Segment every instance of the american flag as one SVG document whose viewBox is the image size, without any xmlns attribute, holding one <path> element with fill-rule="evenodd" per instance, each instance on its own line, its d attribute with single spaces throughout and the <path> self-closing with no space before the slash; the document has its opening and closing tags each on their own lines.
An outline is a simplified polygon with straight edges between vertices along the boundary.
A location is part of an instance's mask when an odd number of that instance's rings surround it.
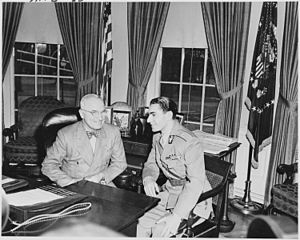
<svg viewBox="0 0 300 240">
<path fill-rule="evenodd" d="M 264 146 L 268 145 L 271 141 L 273 117 L 273 113 L 276 76 L 277 54 L 277 42 L 276 38 L 277 16 L 277 2 L 264 2 L 263 4 L 255 46 L 247 97 L 245 103 L 249 111 L 248 131 L 246 136 L 254 150 L 252 161 L 252 166 L 257 169 L 258 165 L 258 152 L 262 150 Z"/>
<path fill-rule="evenodd" d="M 109 2 L 105 2 L 104 5 L 103 19 L 104 27 L 103 35 L 102 50 L 103 55 L 102 60 L 102 65 L 103 81 L 101 85 L 100 86 L 100 95 L 105 101 L 106 105 L 110 104 L 109 103 L 109 92 L 110 82 L 112 70 L 112 59 L 113 61 L 112 52 L 112 31 L 111 10 L 111 3 Z"/>
</svg>

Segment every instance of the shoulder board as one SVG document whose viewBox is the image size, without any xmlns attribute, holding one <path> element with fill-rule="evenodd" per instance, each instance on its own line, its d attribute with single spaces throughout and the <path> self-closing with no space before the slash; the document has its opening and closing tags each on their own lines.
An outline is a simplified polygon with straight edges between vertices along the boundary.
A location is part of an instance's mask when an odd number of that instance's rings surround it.
<svg viewBox="0 0 300 240">
<path fill-rule="evenodd" d="M 196 136 L 190 131 L 186 129 L 181 129 L 183 130 L 178 131 L 174 136 L 179 138 L 187 142 L 188 141 Z"/>
</svg>

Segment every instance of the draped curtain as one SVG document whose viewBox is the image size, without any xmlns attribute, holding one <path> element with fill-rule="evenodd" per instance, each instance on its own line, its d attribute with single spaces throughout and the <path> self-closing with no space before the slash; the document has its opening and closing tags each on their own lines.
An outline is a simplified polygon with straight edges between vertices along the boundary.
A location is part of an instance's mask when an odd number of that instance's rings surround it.
<svg viewBox="0 0 300 240">
<path fill-rule="evenodd" d="M 4 2 L 2 6 L 3 6 L 2 27 L 2 80 L 3 82 L 4 78 L 9 62 L 12 52 L 18 28 L 22 12 L 24 5 L 24 3 L 11 2 Z"/>
<path fill-rule="evenodd" d="M 161 40 L 170 3 L 168 2 L 128 2 L 127 5 L 128 29 L 129 55 L 129 82 L 127 96 L 127 103 L 132 106 L 134 111 L 139 107 L 145 105 L 145 92 L 154 66 Z"/>
<path fill-rule="evenodd" d="M 103 21 L 104 2 L 86 2 L 84 3 L 55 3 L 58 20 L 64 44 L 66 48 L 77 86 L 76 103 L 79 104 L 81 97 L 88 93 L 94 93 L 99 94 L 100 85 L 103 83 L 103 71 L 101 61 L 101 56 L 102 52 L 101 45 L 103 38 L 103 30 L 104 26 Z"/>
<path fill-rule="evenodd" d="M 217 90 L 221 100 L 218 107 L 215 126 L 215 133 L 237 138 L 239 133 L 242 104 L 242 97 L 244 78 L 247 47 L 251 8 L 251 3 L 247 2 L 201 2 L 205 29 L 210 53 L 215 77 Z M 232 156 L 232 161 L 235 167 L 235 156 Z"/>
<path fill-rule="evenodd" d="M 298 2 L 286 2 L 286 6 L 283 41 L 282 48 L 282 56 L 280 74 L 280 81 L 279 96 L 275 116 L 274 128 L 273 130 L 271 151 L 266 184 L 265 195 L 265 205 L 268 205 L 271 197 L 270 192 L 272 185 L 283 182 L 283 176 L 276 174 L 276 169 L 278 165 L 283 163 L 288 164 L 294 163 L 297 159 L 298 129 L 298 121 L 297 123 L 298 115 L 298 76 Z"/>
</svg>

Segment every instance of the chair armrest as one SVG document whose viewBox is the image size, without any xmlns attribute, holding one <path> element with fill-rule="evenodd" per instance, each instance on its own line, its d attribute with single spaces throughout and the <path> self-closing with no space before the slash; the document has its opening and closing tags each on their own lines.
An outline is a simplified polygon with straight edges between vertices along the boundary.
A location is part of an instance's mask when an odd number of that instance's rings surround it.
<svg viewBox="0 0 300 240">
<path fill-rule="evenodd" d="M 284 180 L 284 184 L 292 184 L 293 182 L 293 176 L 298 170 L 298 162 L 291 164 L 280 164 L 277 168 L 277 173 L 280 174 L 286 174 L 287 177 L 285 181 Z"/>
<path fill-rule="evenodd" d="M 221 182 L 223 183 L 221 183 L 217 186 L 208 191 L 201 194 L 197 202 L 198 203 L 199 203 L 209 198 L 213 197 L 217 195 L 222 191 L 224 190 L 225 184 L 225 183 Z"/>
<path fill-rule="evenodd" d="M 2 134 L 3 132 L 3 136 L 8 137 L 9 137 L 9 141 L 15 140 L 16 139 L 16 135 L 18 131 L 18 127 L 17 124 L 12 125 L 10 128 L 4 128 Z"/>
</svg>

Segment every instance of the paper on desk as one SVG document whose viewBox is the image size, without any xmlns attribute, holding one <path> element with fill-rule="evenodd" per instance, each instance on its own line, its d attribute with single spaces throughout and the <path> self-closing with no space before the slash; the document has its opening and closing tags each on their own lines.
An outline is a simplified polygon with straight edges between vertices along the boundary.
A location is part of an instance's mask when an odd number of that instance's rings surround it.
<svg viewBox="0 0 300 240">
<path fill-rule="evenodd" d="M 233 143 L 237 141 L 237 139 L 228 137 L 223 135 L 219 135 L 207 133 L 200 130 L 197 130 L 193 131 L 203 144 L 204 149 L 204 153 L 205 152 L 213 154 L 218 154 L 222 152 L 223 151 L 229 150 L 229 146 Z"/>
<path fill-rule="evenodd" d="M 15 193 L 8 194 L 6 195 L 6 199 L 9 205 L 18 206 L 30 206 L 35 204 L 49 202 L 58 199 L 62 198 L 64 197 L 41 189 L 33 189 L 31 190 L 23 191 Z"/>
</svg>

